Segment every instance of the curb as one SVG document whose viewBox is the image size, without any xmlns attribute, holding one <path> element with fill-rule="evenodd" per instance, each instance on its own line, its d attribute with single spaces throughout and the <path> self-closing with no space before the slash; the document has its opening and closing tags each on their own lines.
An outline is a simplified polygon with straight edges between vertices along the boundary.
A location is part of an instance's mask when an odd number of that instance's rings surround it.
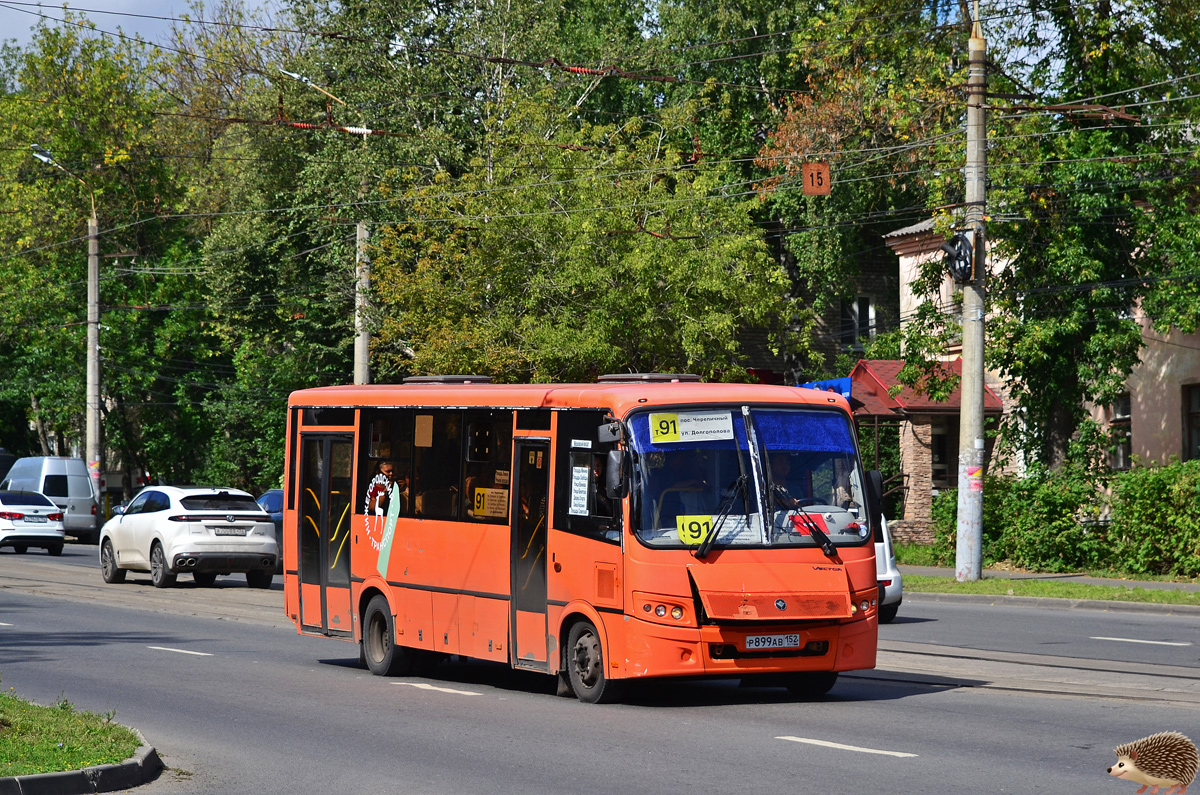
<svg viewBox="0 0 1200 795">
<path fill-rule="evenodd" d="M 0 795 L 86 795 L 99 792 L 108 792 L 135 787 L 151 780 L 164 766 L 155 749 L 146 743 L 144 736 L 139 731 L 134 730 L 142 744 L 130 758 L 119 764 L 112 764 L 89 767 L 79 770 L 0 778 Z"/>
<path fill-rule="evenodd" d="M 1200 606 L 1171 604 L 1098 600 L 1066 599 L 1062 598 L 975 594 L 952 594 L 912 591 L 904 590 L 904 600 L 948 602 L 961 602 L 975 604 L 999 604 L 1026 607 L 1047 607 L 1055 609 L 1186 615 L 1191 616 L 1200 615 Z"/>
</svg>

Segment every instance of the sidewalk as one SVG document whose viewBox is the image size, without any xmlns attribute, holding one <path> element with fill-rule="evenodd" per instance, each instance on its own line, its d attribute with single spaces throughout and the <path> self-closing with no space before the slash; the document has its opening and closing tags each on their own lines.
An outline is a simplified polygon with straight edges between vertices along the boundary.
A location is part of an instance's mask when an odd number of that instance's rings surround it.
<svg viewBox="0 0 1200 795">
<path fill-rule="evenodd" d="M 996 569 L 985 569 L 982 573 L 982 579 L 996 579 L 1023 580 L 1027 579 L 1061 581 L 1081 584 L 1195 592 L 1200 592 L 1200 582 L 1173 582 L 1093 577 L 1079 574 L 1025 572 Z M 936 567 L 899 565 L 902 575 L 937 576 L 953 578 L 956 570 L 949 567 Z"/>
</svg>

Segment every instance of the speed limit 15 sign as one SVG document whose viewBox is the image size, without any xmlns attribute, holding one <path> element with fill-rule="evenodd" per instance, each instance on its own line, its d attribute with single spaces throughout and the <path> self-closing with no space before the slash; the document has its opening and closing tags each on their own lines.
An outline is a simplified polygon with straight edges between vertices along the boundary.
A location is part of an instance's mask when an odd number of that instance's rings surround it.
<svg viewBox="0 0 1200 795">
<path fill-rule="evenodd" d="M 829 195 L 831 187 L 830 169 L 829 162 L 819 162 L 803 163 L 801 171 L 803 184 L 803 195 Z"/>
</svg>

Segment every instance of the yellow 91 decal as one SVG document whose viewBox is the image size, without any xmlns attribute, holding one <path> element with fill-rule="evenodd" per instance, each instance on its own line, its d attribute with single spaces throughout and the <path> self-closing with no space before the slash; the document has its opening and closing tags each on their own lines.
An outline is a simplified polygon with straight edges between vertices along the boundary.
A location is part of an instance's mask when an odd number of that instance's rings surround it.
<svg viewBox="0 0 1200 795">
<path fill-rule="evenodd" d="M 712 530 L 712 515 L 681 515 L 676 517 L 678 535 L 682 543 L 689 545 L 699 545 Z"/>
<path fill-rule="evenodd" d="M 678 413 L 656 413 L 650 415 L 651 442 L 655 443 L 680 441 L 678 422 Z"/>
</svg>

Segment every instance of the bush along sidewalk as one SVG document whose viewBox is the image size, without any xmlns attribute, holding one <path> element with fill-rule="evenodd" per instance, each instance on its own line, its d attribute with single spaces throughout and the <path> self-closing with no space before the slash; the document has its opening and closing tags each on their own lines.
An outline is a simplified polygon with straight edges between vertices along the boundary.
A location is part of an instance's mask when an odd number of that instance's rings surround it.
<svg viewBox="0 0 1200 795">
<path fill-rule="evenodd" d="M 1167 576 L 1190 579 L 1200 576 L 1200 459 L 1157 466 L 1141 466 L 1127 471 L 1100 475 L 1070 463 L 1059 470 L 1035 470 L 1025 477 L 990 475 L 985 479 L 983 514 L 983 559 L 985 567 L 1005 563 L 1018 568 L 1049 572 L 1108 571 L 1125 576 Z M 932 515 L 936 535 L 932 553 L 936 564 L 953 565 L 956 550 L 957 492 L 950 488 L 934 499 Z"/>
</svg>

